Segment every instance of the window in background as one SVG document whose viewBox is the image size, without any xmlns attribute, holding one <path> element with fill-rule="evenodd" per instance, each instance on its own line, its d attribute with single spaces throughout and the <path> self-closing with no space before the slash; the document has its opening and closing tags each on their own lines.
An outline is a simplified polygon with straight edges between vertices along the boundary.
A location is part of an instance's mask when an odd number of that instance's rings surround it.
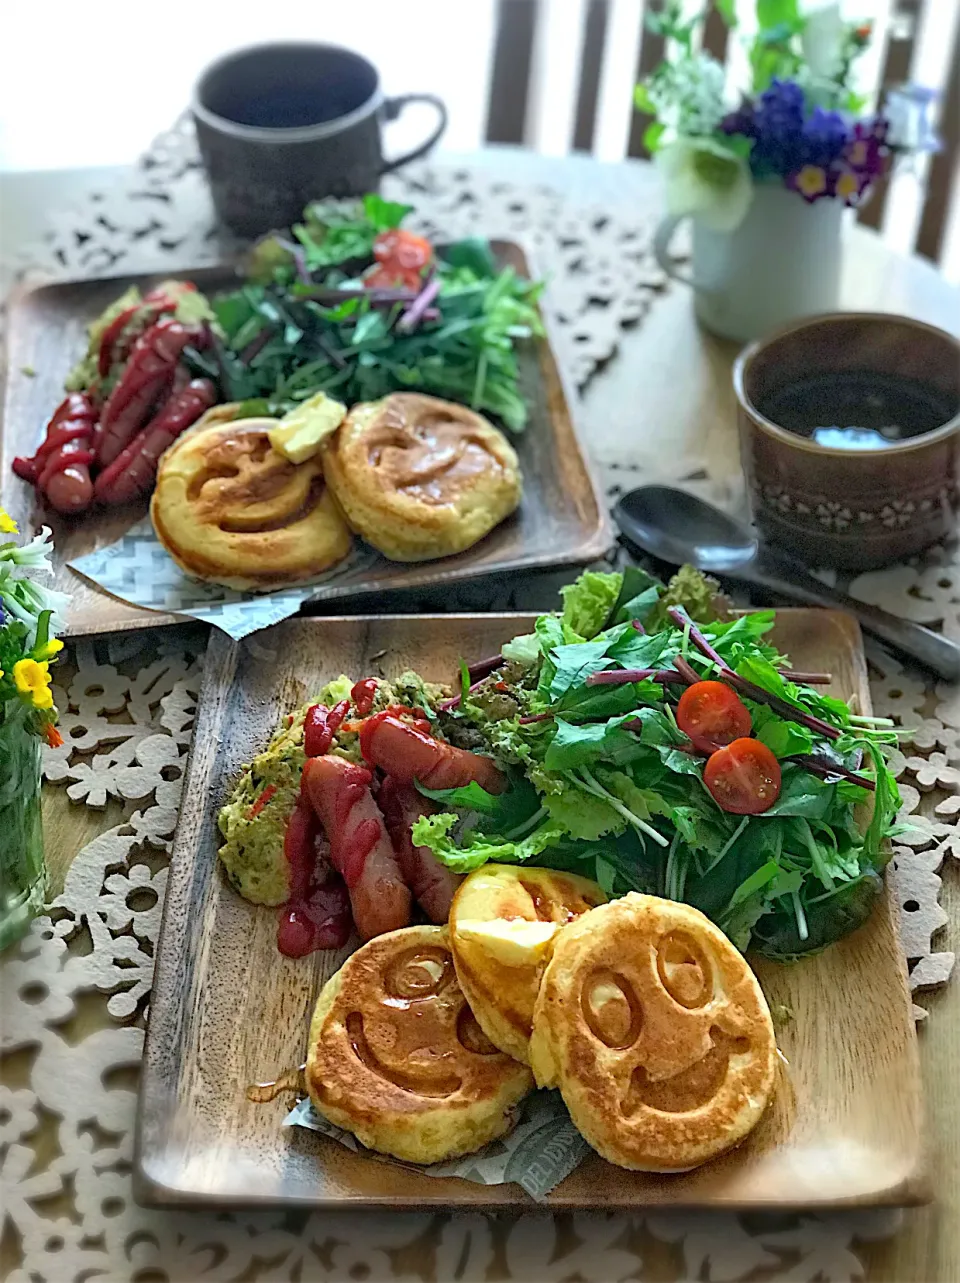
<svg viewBox="0 0 960 1283">
<path fill-rule="evenodd" d="M 170 0 L 157 14 L 122 0 L 46 0 L 6 0 L 3 47 L 19 53 L 7 59 L 0 85 L 0 171 L 88 168 L 131 163 L 186 108 L 192 85 L 203 66 L 229 49 L 270 39 L 319 39 L 347 45 L 367 55 L 380 69 L 385 92 L 432 91 L 446 101 L 451 119 L 442 147 L 468 153 L 486 140 L 520 142 L 557 157 L 579 148 L 609 162 L 646 154 L 641 143 L 644 120 L 633 111 L 633 85 L 660 57 L 657 39 L 644 29 L 644 14 L 654 0 L 321 0 L 291 11 L 259 0 Z M 960 0 L 840 0 L 845 17 L 871 16 L 876 36 L 861 66 L 863 89 L 875 95 L 882 81 L 914 80 L 942 91 L 944 154 L 918 160 L 912 171 L 903 169 L 861 214 L 896 250 L 921 248 L 952 281 L 960 281 L 960 179 L 955 102 L 960 39 Z M 422 139 L 433 117 L 428 108 L 413 108 L 386 131 L 386 153 L 396 155 Z M 728 61 L 740 64 L 754 0 L 737 0 L 744 20 L 738 32 L 723 40 Z M 827 0 L 800 0 L 805 9 Z M 693 10 L 702 0 L 685 0 Z"/>
<path fill-rule="evenodd" d="M 8 54 L 0 84 L 0 170 L 39 170 L 130 164 L 187 106 L 192 85 L 203 66 L 221 54 L 238 46 L 276 39 L 322 40 L 354 47 L 379 67 L 385 92 L 427 91 L 443 96 L 450 110 L 450 122 L 443 146 L 459 152 L 477 147 L 483 138 L 495 14 L 495 0 L 353 0 L 285 6 L 247 0 L 169 0 L 158 10 L 112 0 L 88 0 L 81 4 L 52 0 L 6 4 L 3 21 L 4 46 Z M 386 133 L 386 151 L 394 155 L 424 136 L 427 112 L 412 108 Z"/>
</svg>

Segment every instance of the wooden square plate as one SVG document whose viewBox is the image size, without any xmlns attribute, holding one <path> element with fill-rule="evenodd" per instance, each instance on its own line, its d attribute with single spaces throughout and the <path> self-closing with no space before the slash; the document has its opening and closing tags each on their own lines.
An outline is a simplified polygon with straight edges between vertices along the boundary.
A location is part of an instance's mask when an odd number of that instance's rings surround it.
<svg viewBox="0 0 960 1283">
<path fill-rule="evenodd" d="M 22 295 L 11 304 L 8 320 L 8 383 L 0 447 L 0 502 L 26 531 L 48 523 L 54 531 L 56 587 L 72 595 L 68 634 L 101 633 L 169 624 L 178 617 L 126 604 L 67 568 L 67 562 L 112 543 L 147 514 L 147 501 L 116 509 L 94 511 L 82 520 L 68 520 L 38 508 L 32 488 L 10 472 L 13 456 L 34 454 L 49 416 L 63 397 L 63 378 L 85 350 L 87 324 L 133 283 L 146 290 L 165 278 L 163 273 L 52 284 Z M 586 563 L 606 553 L 611 541 L 609 522 L 572 423 L 569 394 L 548 339 L 520 347 L 520 388 L 530 410 L 527 428 L 521 435 L 508 434 L 519 455 L 525 483 L 521 509 L 474 547 L 456 556 L 424 563 L 400 564 L 381 557 L 317 589 L 317 601 L 323 603 L 373 592 L 445 584 L 482 575 Z M 192 279 L 206 293 L 236 283 L 237 278 L 228 266 L 165 274 Z M 531 273 L 524 251 L 513 242 L 492 242 L 498 260 L 528 277 Z"/>
<path fill-rule="evenodd" d="M 218 867 L 216 815 L 243 763 L 263 745 L 283 715 L 338 673 L 396 675 L 411 666 L 429 680 L 450 681 L 460 659 L 488 655 L 533 623 L 526 615 L 289 620 L 239 645 L 213 633 L 168 881 L 141 1086 L 135 1177 L 138 1200 L 148 1204 L 231 1205 L 299 1204 L 320 1207 L 422 1207 L 519 1208 L 531 1202 L 518 1185 L 483 1186 L 456 1179 L 436 1179 L 346 1148 L 318 1134 L 280 1127 L 290 1100 L 255 1106 L 246 1100 L 246 1087 L 302 1063 L 316 993 L 344 955 L 319 953 L 300 960 L 286 959 L 276 949 L 276 912 L 247 903 L 232 889 Z M 757 970 L 770 1004 L 785 1004 L 793 1016 L 777 1032 L 789 1068 L 769 1114 L 741 1148 L 690 1173 L 665 1176 L 625 1172 L 592 1155 L 547 1198 L 555 1209 L 609 1209 L 653 1206 L 772 1209 L 911 1204 L 926 1199 L 919 1064 L 903 958 L 890 897 L 884 896 L 864 928 L 819 955 L 788 966 L 758 960 Z M 832 672 L 834 693 L 858 695 L 862 710 L 869 711 L 869 690 L 858 625 L 842 613 L 801 609 L 779 612 L 775 640 L 799 668 Z"/>
</svg>

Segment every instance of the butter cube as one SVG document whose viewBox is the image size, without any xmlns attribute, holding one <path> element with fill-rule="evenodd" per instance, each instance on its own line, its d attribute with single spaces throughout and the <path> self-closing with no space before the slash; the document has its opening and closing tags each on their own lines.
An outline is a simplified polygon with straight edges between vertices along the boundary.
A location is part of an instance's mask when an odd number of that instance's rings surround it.
<svg viewBox="0 0 960 1283">
<path fill-rule="evenodd" d="M 339 427 L 346 415 L 346 406 L 320 391 L 279 420 L 277 426 L 267 431 L 272 448 L 294 464 L 302 464 L 318 452 L 324 439 L 334 433 Z"/>
<path fill-rule="evenodd" d="M 461 920 L 457 922 L 456 931 L 458 938 L 466 944 L 475 945 L 506 966 L 538 965 L 547 959 L 554 936 L 560 929 L 560 923 L 497 918 L 490 920 Z"/>
</svg>

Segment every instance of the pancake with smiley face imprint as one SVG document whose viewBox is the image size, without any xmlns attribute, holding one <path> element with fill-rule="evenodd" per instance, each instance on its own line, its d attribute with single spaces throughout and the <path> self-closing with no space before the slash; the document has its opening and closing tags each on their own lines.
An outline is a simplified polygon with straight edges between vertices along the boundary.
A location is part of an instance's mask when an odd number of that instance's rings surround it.
<svg viewBox="0 0 960 1283">
<path fill-rule="evenodd" d="M 531 1041 L 531 1063 L 539 1085 L 559 1088 L 573 1120 L 587 1141 L 607 1160 L 630 1169 L 665 1172 L 689 1170 L 741 1142 L 760 1119 L 770 1099 L 776 1078 L 776 1044 L 769 1010 L 753 971 L 723 933 L 698 910 L 677 902 L 633 893 L 585 914 L 560 932 L 538 994 Z"/>
<path fill-rule="evenodd" d="M 268 432 L 278 424 L 275 419 L 253 418 L 209 425 L 184 435 L 161 458 L 150 514 L 158 541 L 187 575 L 241 590 L 267 591 L 310 582 L 347 556 L 352 546 L 352 538 L 326 485 L 319 457 L 296 465 L 272 449 Z"/>
<path fill-rule="evenodd" d="M 445 927 L 414 926 L 379 936 L 356 951 L 322 989 L 311 1024 L 306 1073 L 307 1090 L 316 1109 L 333 1123 L 352 1132 L 366 1147 L 411 1162 L 429 1164 L 472 1152 L 512 1129 L 518 1104 L 534 1086 L 530 1070 L 496 1050 L 481 1031 L 457 983 Z"/>
<path fill-rule="evenodd" d="M 331 489 L 353 529 L 392 561 L 413 562 L 454 555 L 474 545 L 516 509 L 522 496 L 518 457 L 502 433 L 482 416 L 461 405 L 417 393 L 395 393 L 376 402 L 355 405 L 335 435 L 323 445 L 324 471 Z"/>
<path fill-rule="evenodd" d="M 597 884 L 575 874 L 547 869 L 490 864 L 469 873 L 454 897 L 449 919 L 450 938 L 458 979 L 482 1029 L 496 1046 L 519 1061 L 528 1062 L 533 1013 L 540 982 L 557 937 L 569 922 L 607 899 Z"/>
</svg>

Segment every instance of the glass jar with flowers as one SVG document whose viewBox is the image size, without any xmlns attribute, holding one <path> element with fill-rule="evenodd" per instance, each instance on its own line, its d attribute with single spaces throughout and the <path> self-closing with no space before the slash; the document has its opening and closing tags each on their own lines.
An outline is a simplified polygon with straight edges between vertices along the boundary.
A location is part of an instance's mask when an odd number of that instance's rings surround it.
<svg viewBox="0 0 960 1283">
<path fill-rule="evenodd" d="M 19 533 L 11 517 L 0 507 L 0 950 L 24 934 L 33 918 L 41 911 L 47 893 L 40 805 L 41 757 L 43 744 L 57 746 L 63 742 L 56 728 L 57 714 L 50 687 L 50 665 L 63 645 L 54 635 L 66 597 L 37 583 L 37 573 L 49 573 L 50 532 L 46 529 L 23 547 L 11 537 Z"/>
<path fill-rule="evenodd" d="M 889 93 L 881 109 L 871 114 L 854 86 L 856 63 L 871 38 L 871 22 L 845 22 L 835 0 L 757 0 L 743 57 L 729 56 L 727 69 L 698 46 L 706 11 L 691 18 L 686 0 L 669 0 L 647 21 L 665 40 L 665 58 L 634 95 L 639 110 L 653 117 L 644 138 L 664 179 L 668 215 L 656 233 L 655 252 L 667 273 L 694 286 L 697 316 L 707 329 L 744 342 L 796 318 L 837 308 L 841 271 L 841 220 L 844 209 L 861 204 L 897 154 L 935 149 L 938 144 L 930 121 L 931 93 L 904 85 Z M 692 218 L 692 271 L 683 270 L 668 249 L 678 223 Z M 715 0 L 715 6 L 731 29 L 737 26 L 737 0 Z"/>
</svg>

